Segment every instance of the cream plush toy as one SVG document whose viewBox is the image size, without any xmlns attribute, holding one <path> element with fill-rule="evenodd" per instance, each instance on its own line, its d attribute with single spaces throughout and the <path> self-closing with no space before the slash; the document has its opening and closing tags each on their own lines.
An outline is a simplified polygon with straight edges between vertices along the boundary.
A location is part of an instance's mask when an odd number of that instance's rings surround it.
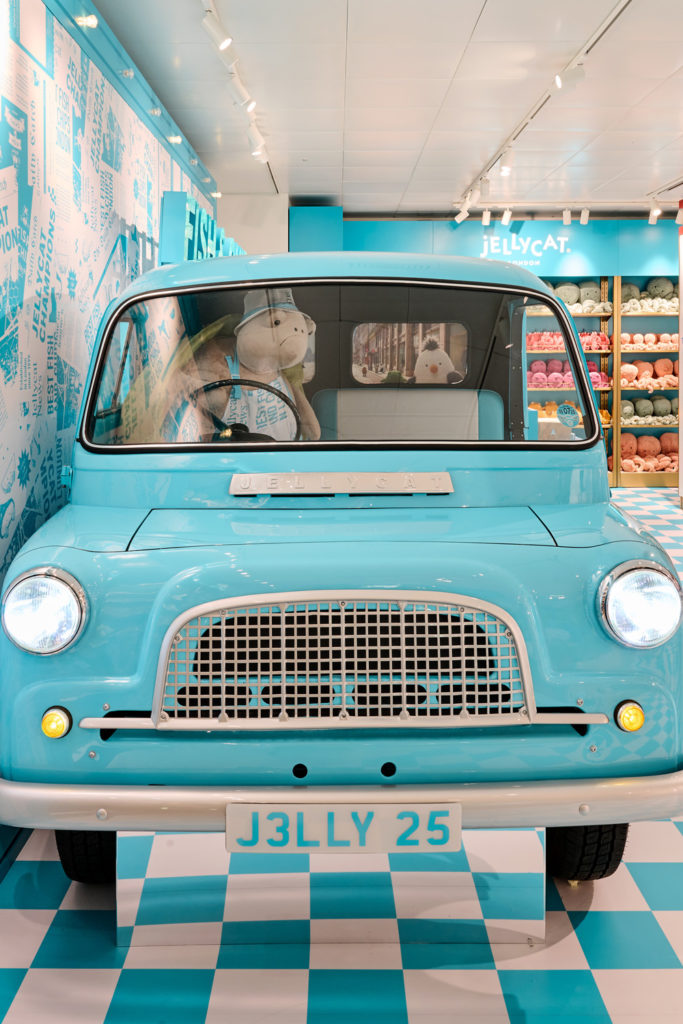
<svg viewBox="0 0 683 1024">
<path fill-rule="evenodd" d="M 427 342 L 415 362 L 414 374 L 409 383 L 426 384 L 450 384 L 459 383 L 465 378 L 456 370 L 452 361 L 447 353 L 439 347 L 437 342 L 432 339 Z"/>
<path fill-rule="evenodd" d="M 245 294 L 243 317 L 234 328 L 234 337 L 218 335 L 205 343 L 195 355 L 195 362 L 200 379 L 205 385 L 220 380 L 254 381 L 254 386 L 239 383 L 206 390 L 206 404 L 211 415 L 228 429 L 234 424 L 242 424 L 248 433 L 280 441 L 294 441 L 297 431 L 296 418 L 284 398 L 295 406 L 301 422 L 301 439 L 316 440 L 320 438 L 320 425 L 303 389 L 303 361 L 316 324 L 296 307 L 290 288 L 252 290 Z M 226 436 L 236 438 L 234 432 Z"/>
</svg>

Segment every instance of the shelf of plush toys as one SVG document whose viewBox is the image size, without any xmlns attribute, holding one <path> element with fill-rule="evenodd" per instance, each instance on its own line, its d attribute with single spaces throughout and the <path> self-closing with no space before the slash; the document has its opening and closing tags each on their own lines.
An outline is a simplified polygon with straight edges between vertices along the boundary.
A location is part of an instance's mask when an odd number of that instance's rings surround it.
<svg viewBox="0 0 683 1024">
<path fill-rule="evenodd" d="M 668 278 L 654 278 L 641 284 L 616 279 L 614 285 L 614 378 L 620 385 L 615 390 L 615 426 L 612 450 L 619 453 L 619 464 L 615 468 L 610 455 L 610 468 L 616 469 L 616 481 L 619 486 L 676 486 L 678 481 L 679 420 L 678 409 L 679 371 L 679 333 L 654 330 L 650 318 L 679 317 L 678 287 Z M 627 331 L 620 330 L 625 317 L 629 320 Z"/>
</svg>

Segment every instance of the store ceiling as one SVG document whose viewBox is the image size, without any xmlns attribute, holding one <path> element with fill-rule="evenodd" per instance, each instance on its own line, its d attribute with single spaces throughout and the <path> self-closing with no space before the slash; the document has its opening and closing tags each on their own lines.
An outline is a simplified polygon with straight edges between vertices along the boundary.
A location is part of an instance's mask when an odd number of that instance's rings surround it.
<svg viewBox="0 0 683 1024">
<path fill-rule="evenodd" d="M 593 210 L 645 210 L 656 191 L 664 209 L 675 209 L 683 187 L 668 188 L 683 178 L 683 5 L 680 0 L 418 0 L 214 0 L 116 0 L 95 0 L 95 5 L 215 177 L 222 194 L 290 194 L 292 201 L 341 204 L 347 214 L 391 216 L 448 214 L 534 109 L 549 95 L 549 99 L 515 139 L 513 172 L 505 179 L 491 169 L 488 205 L 493 209 L 512 204 L 530 211 L 589 206 Z M 257 104 L 253 116 L 265 142 L 269 163 L 259 164 L 251 155 L 245 113 L 233 103 L 228 87 L 228 67 L 202 26 L 204 11 L 213 8 L 234 41 L 228 52 L 239 56 L 238 75 Z M 572 89 L 555 90 L 553 76 L 580 58 L 586 77 Z"/>
</svg>

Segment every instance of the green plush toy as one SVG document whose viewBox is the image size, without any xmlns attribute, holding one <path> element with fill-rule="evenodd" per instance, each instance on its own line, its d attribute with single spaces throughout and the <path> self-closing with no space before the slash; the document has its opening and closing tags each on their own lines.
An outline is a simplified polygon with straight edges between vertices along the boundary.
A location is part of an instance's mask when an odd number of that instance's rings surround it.
<svg viewBox="0 0 683 1024">
<path fill-rule="evenodd" d="M 659 397 L 653 400 L 653 414 L 657 416 L 665 416 L 671 414 L 671 403 L 666 397 Z"/>
<path fill-rule="evenodd" d="M 635 402 L 635 410 L 637 415 L 643 417 L 653 414 L 653 403 L 647 399 L 640 399 Z"/>
<path fill-rule="evenodd" d="M 634 415 L 635 411 L 633 403 L 629 401 L 623 401 L 621 409 L 621 413 L 622 419 L 627 420 L 631 419 Z"/>
<path fill-rule="evenodd" d="M 676 397 L 671 400 L 671 413 L 674 415 L 678 415 L 679 401 L 678 397 Z"/>
<path fill-rule="evenodd" d="M 631 282 L 622 282 L 621 293 L 622 302 L 627 302 L 633 299 L 639 300 L 641 296 L 639 287 L 635 284 Z"/>
<path fill-rule="evenodd" d="M 567 305 L 571 305 L 576 303 L 579 301 L 580 293 L 579 288 L 575 283 L 567 282 L 557 286 L 555 289 L 555 294 Z"/>
<path fill-rule="evenodd" d="M 579 284 L 579 290 L 580 296 L 579 301 L 583 302 L 587 301 L 591 301 L 597 304 L 600 300 L 600 286 L 598 282 L 589 280 Z"/>
<path fill-rule="evenodd" d="M 674 284 L 670 279 L 659 277 L 649 281 L 646 287 L 648 294 L 653 298 L 659 298 L 670 299 L 674 293 Z"/>
</svg>

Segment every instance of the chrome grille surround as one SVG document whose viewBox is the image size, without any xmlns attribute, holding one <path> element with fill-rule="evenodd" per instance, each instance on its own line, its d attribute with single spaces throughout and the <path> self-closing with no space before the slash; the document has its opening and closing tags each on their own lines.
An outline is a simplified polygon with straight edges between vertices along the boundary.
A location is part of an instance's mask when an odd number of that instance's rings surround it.
<svg viewBox="0 0 683 1024">
<path fill-rule="evenodd" d="M 242 597 L 198 606 L 179 616 L 167 632 L 161 652 L 152 716 L 155 726 L 167 729 L 243 729 L 406 727 L 463 727 L 526 724 L 533 720 L 535 709 L 527 653 L 519 628 L 505 611 L 485 601 L 448 593 L 392 591 L 316 591 Z"/>
</svg>

